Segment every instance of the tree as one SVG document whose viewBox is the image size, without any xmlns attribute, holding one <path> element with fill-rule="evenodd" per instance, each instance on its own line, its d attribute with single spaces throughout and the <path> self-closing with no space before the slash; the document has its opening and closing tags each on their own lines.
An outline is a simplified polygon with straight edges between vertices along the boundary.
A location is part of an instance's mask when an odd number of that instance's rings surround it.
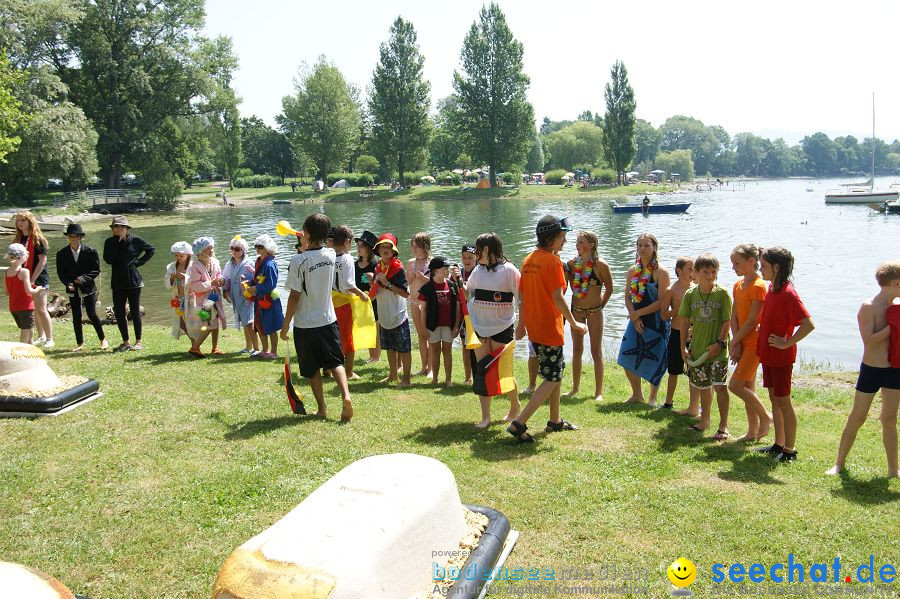
<svg viewBox="0 0 900 599">
<path fill-rule="evenodd" d="M 694 166 L 690 150 L 673 150 L 661 152 L 657 155 L 655 163 L 657 168 L 666 171 L 668 178 L 674 173 L 678 173 L 682 180 L 691 180 L 694 176 Z"/>
<path fill-rule="evenodd" d="M 773 177 L 785 177 L 790 175 L 793 171 L 796 165 L 796 158 L 794 153 L 782 138 L 778 138 L 772 143 L 769 151 L 766 156 L 764 161 L 766 174 Z"/>
<path fill-rule="evenodd" d="M 364 154 L 364 155 L 359 156 L 356 162 L 356 171 L 362 173 L 374 174 L 378 172 L 381 166 L 376 157 Z"/>
<path fill-rule="evenodd" d="M 416 32 L 412 24 L 398 16 L 390 28 L 390 39 L 380 45 L 380 60 L 375 69 L 369 101 L 369 110 L 372 117 L 372 132 L 377 154 L 395 164 L 401 181 L 412 157 L 420 154 L 428 145 L 430 134 L 430 123 L 428 118 L 430 85 L 423 77 L 424 59 L 418 49 Z"/>
<path fill-rule="evenodd" d="M 721 148 L 721 142 L 712 129 L 707 127 L 699 120 L 681 115 L 677 115 L 667 119 L 660 129 L 661 140 L 660 149 L 667 151 L 679 149 L 687 149 L 691 151 L 696 171 L 703 174 L 711 171 L 714 158 Z"/>
<path fill-rule="evenodd" d="M 141 160 L 149 156 L 146 148 L 152 144 L 150 139 L 167 119 L 201 112 L 210 104 L 209 99 L 225 87 L 236 62 L 226 37 L 208 43 L 200 34 L 204 24 L 204 0 L 169 0 L 165 2 L 145 2 L 141 0 L 95 0 L 81 4 L 84 16 L 74 24 L 68 37 L 66 51 L 53 54 L 54 64 L 63 81 L 69 86 L 71 97 L 92 122 L 99 135 L 98 148 L 101 170 L 107 187 L 117 187 L 124 164 L 141 167 Z"/>
<path fill-rule="evenodd" d="M 355 89 L 348 85 L 340 71 L 322 55 L 312 69 L 301 67 L 299 78 L 295 83 L 296 95 L 282 98 L 283 112 L 276 119 L 293 144 L 315 165 L 317 177 L 324 179 L 328 173 L 342 170 L 348 163 L 350 156 L 359 146 L 361 126 L 361 117 Z"/>
<path fill-rule="evenodd" d="M 824 132 L 818 132 L 812 135 L 804 137 L 801 141 L 801 146 L 806 158 L 806 167 L 811 174 L 820 175 L 824 175 L 834 173 L 836 169 L 837 151 L 834 144 Z"/>
<path fill-rule="evenodd" d="M 561 130 L 548 135 L 545 139 L 548 150 L 552 157 L 549 162 L 554 167 L 569 170 L 573 169 L 578 165 L 595 165 L 600 161 L 603 151 L 603 131 L 591 122 L 578 121 Z"/>
<path fill-rule="evenodd" d="M 531 143 L 534 124 L 533 108 L 527 100 L 526 92 L 530 81 L 523 68 L 523 45 L 513 37 L 504 15 L 497 4 L 492 3 L 487 7 L 483 7 L 478 22 L 473 23 L 464 40 L 461 56 L 463 74 L 454 71 L 454 89 L 460 105 L 454 119 L 457 131 L 468 131 L 468 147 L 473 159 L 490 165 L 490 187 L 496 186 L 496 172 L 524 163 Z"/>
<path fill-rule="evenodd" d="M 13 68 L 4 50 L 0 55 L 0 163 L 6 162 L 6 156 L 17 149 L 21 141 L 21 137 L 17 134 L 27 121 L 27 116 L 22 110 L 22 104 L 15 94 L 15 88 L 20 87 L 25 81 L 24 73 L 19 72 Z"/>
<path fill-rule="evenodd" d="M 750 133 L 740 133 L 734 136 L 735 150 L 735 166 L 739 175 L 759 176 L 760 167 L 768 154 L 766 143 L 769 141 Z"/>
<path fill-rule="evenodd" d="M 543 171 L 545 162 L 545 156 L 543 148 L 543 142 L 542 137 L 539 132 L 535 130 L 531 149 L 529 152 L 526 165 L 526 170 L 530 173 Z"/>
<path fill-rule="evenodd" d="M 636 150 L 634 162 L 639 163 L 652 163 L 658 153 L 660 144 L 660 136 L 658 131 L 648 122 L 642 119 L 637 119 L 635 126 L 635 140 Z"/>
<path fill-rule="evenodd" d="M 628 80 L 627 70 L 621 61 L 616 61 L 611 69 L 610 76 L 611 80 L 605 85 L 606 114 L 603 123 L 603 143 L 604 155 L 607 161 L 616 171 L 620 181 L 623 174 L 635 155 L 634 133 L 635 129 L 635 116 L 636 104 L 633 90 Z"/>
</svg>

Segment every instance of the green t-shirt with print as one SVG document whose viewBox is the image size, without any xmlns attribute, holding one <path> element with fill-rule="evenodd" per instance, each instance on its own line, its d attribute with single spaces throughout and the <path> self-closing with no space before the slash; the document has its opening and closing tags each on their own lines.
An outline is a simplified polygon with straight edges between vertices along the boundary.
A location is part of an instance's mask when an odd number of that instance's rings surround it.
<svg viewBox="0 0 900 599">
<path fill-rule="evenodd" d="M 704 353 L 709 346 L 718 340 L 723 324 L 731 319 L 731 299 L 726 290 L 716 284 L 709 293 L 701 293 L 699 286 L 692 287 L 685 295 L 679 310 L 679 316 L 688 318 L 692 326 L 691 343 L 690 350 L 692 359 L 696 359 Z M 718 361 L 728 361 L 728 352 L 723 350 L 714 359 Z"/>
</svg>

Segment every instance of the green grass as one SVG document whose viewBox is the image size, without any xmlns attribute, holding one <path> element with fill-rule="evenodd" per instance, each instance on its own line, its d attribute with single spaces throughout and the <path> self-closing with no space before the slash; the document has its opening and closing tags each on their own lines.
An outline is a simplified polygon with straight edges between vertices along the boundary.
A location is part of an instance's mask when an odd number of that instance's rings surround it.
<svg viewBox="0 0 900 599">
<path fill-rule="evenodd" d="M 789 553 L 807 564 L 841 558 L 844 564 L 860 564 L 874 552 L 876 564 L 897 562 L 897 516 L 900 481 L 887 481 L 877 419 L 864 426 L 850 460 L 851 476 L 826 478 L 849 407 L 851 375 L 816 374 L 797 380 L 800 460 L 779 466 L 733 442 L 716 443 L 689 430 L 686 418 L 621 403 L 629 391 L 621 369 L 610 366 L 603 404 L 592 402 L 587 376 L 580 397 L 564 400 L 562 415 L 581 426 L 580 432 L 538 435 L 536 444 L 518 446 L 498 424 L 482 432 L 472 428 L 479 415 L 478 402 L 467 389 L 433 390 L 419 378 L 410 390 L 387 389 L 374 382 L 385 374 L 386 363 L 358 366 L 363 379 L 351 385 L 357 415 L 349 426 L 336 422 L 341 405 L 332 383 L 325 384 L 331 418 L 320 421 L 290 415 L 280 382 L 280 364 L 257 363 L 230 354 L 199 362 L 187 358 L 185 341 L 175 342 L 161 326 L 145 330 L 143 352 L 70 354 L 74 336 L 68 323 L 56 323 L 57 349 L 48 351 L 50 364 L 58 374 L 79 374 L 98 379 L 106 396 L 58 418 L 0 421 L 0 559 L 36 566 L 89 597 L 208 597 L 220 564 L 233 549 L 280 518 L 322 483 L 351 462 L 372 454 L 411 452 L 440 459 L 454 472 L 462 501 L 500 509 L 522 534 L 507 566 L 563 569 L 604 564 L 647 570 L 652 597 L 668 596 L 664 568 L 680 555 L 692 559 L 700 572 L 692 590 L 708 597 L 712 563 L 785 562 Z M 732 399 L 732 432 L 744 431 L 743 409 Z M 230 353 L 242 347 L 239 332 L 229 329 L 222 346 Z M 0 316 L 3 339 L 17 338 L 10 316 Z M 548 414 L 545 406 L 532 418 L 532 431 L 539 431 Z M 498 420 L 506 413 L 507 401 L 496 400 L 492 412 Z M 524 364 L 517 364 L 519 382 L 526 381 Z M 675 403 L 686 404 L 684 382 Z M 298 388 L 310 403 L 308 387 L 297 381 Z M 107 327 L 112 342 L 119 338 L 115 327 Z M 88 346 L 97 346 L 87 326 Z M 455 378 L 462 379 L 457 355 Z"/>
<path fill-rule="evenodd" d="M 584 189 L 577 187 L 567 188 L 561 185 L 523 185 L 518 188 L 503 186 L 492 189 L 478 189 L 468 184 L 462 188 L 455 186 L 418 186 L 399 192 L 389 192 L 383 185 L 369 190 L 358 188 L 339 189 L 317 194 L 312 192 L 309 186 L 299 187 L 295 194 L 288 187 L 250 188 L 237 188 L 225 191 L 229 200 L 239 206 L 242 200 L 252 200 L 269 201 L 277 199 L 290 199 L 298 202 L 398 200 L 430 200 L 483 199 L 490 198 L 535 200 L 573 198 L 585 195 L 591 196 L 618 197 L 637 194 L 666 192 L 677 188 L 671 185 L 652 185 L 642 184 L 623 187 L 595 187 Z M 221 203 L 221 199 L 216 197 L 219 187 L 204 183 L 184 190 L 182 200 L 194 203 Z"/>
</svg>

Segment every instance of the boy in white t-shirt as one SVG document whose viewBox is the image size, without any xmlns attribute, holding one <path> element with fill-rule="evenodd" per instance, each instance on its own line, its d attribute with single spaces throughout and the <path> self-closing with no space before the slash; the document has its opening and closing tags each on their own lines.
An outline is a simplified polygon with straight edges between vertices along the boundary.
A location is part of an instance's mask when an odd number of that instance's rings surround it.
<svg viewBox="0 0 900 599">
<path fill-rule="evenodd" d="M 336 271 L 333 289 L 340 293 L 352 293 L 364 301 L 369 301 L 369 296 L 355 285 L 355 262 L 350 252 L 353 239 L 353 232 L 347 225 L 341 225 L 333 229 L 333 248 L 336 253 Z M 340 309 L 336 309 L 338 325 L 341 336 L 341 346 L 345 359 L 344 363 L 347 379 L 352 380 L 360 378 L 354 371 L 355 348 L 352 335 L 353 321 L 352 312 L 348 304 Z"/>
<path fill-rule="evenodd" d="M 288 328 L 293 318 L 294 342 L 300 374 L 309 380 L 318 408 L 315 416 L 326 417 L 326 406 L 324 400 L 321 369 L 331 370 L 341 393 L 343 402 L 341 420 L 345 422 L 352 418 L 353 412 L 344 365 L 344 357 L 341 347 L 339 330 L 331 296 L 336 269 L 336 256 L 333 249 L 322 247 L 331 229 L 330 219 L 324 214 L 319 213 L 308 216 L 304 223 L 303 230 L 309 246 L 302 254 L 295 255 L 290 262 L 286 286 L 290 291 L 281 336 L 282 340 L 288 340 Z"/>
</svg>

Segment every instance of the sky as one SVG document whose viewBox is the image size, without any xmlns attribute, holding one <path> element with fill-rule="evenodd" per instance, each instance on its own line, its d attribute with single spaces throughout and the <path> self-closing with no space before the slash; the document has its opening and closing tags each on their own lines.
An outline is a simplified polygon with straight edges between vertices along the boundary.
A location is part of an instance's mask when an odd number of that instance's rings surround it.
<svg viewBox="0 0 900 599">
<path fill-rule="evenodd" d="M 537 121 L 575 119 L 582 111 L 605 112 L 604 89 L 613 62 L 623 60 L 636 96 L 638 116 L 658 126 L 674 114 L 693 116 L 708 125 L 722 125 L 730 134 L 746 131 L 795 143 L 805 135 L 821 130 L 831 136 L 851 134 L 861 139 L 872 135 L 872 93 L 876 102 L 876 137 L 890 141 L 900 138 L 900 77 L 895 73 L 900 2 L 861 0 L 851 2 L 794 0 L 643 2 L 500 0 L 500 6 L 515 37 L 524 44 L 524 65 L 531 82 L 528 93 Z M 240 107 L 243 116 L 256 115 L 274 127 L 283 96 L 292 94 L 298 69 L 324 55 L 365 95 L 391 23 L 399 16 L 413 23 L 425 61 L 424 74 L 431 84 L 432 103 L 452 93 L 452 71 L 460 69 L 459 53 L 466 33 L 476 20 L 483 3 L 479 0 L 436 2 L 429 0 L 343 0 L 286 2 L 282 0 L 207 0 L 206 36 L 231 36 L 240 64 L 232 83 L 243 101 Z"/>
</svg>

